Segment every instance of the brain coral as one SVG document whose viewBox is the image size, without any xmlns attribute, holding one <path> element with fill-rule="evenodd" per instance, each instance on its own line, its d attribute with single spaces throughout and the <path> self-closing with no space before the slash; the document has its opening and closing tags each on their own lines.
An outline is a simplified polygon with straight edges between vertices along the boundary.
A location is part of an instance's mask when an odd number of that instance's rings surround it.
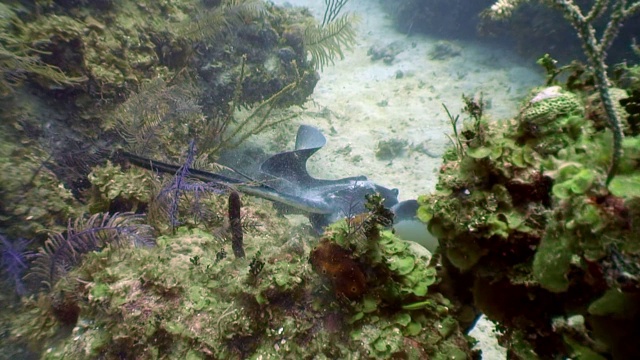
<svg viewBox="0 0 640 360">
<path fill-rule="evenodd" d="M 582 115 L 584 111 L 581 100 L 573 93 L 563 91 L 559 86 L 552 86 L 544 89 L 537 94 L 522 111 L 520 115 L 520 120 L 531 125 L 543 126 L 560 117 L 573 114 L 578 115 Z"/>
</svg>

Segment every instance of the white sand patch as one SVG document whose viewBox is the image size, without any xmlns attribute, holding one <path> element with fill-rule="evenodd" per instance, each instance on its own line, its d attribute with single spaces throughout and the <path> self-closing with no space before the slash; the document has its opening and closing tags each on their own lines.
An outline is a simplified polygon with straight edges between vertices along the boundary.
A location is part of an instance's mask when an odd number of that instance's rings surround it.
<svg viewBox="0 0 640 360">
<path fill-rule="evenodd" d="M 533 63 L 531 68 L 523 66 L 523 61 L 510 52 L 471 42 L 458 41 L 450 42 L 460 50 L 460 55 L 446 60 L 431 60 L 429 54 L 438 39 L 420 35 L 407 36 L 394 30 L 391 20 L 376 1 L 351 0 L 342 11 L 356 14 L 359 18 L 357 44 L 352 51 L 346 53 L 345 59 L 325 68 L 304 114 L 297 120 L 301 123 L 314 125 L 323 130 L 328 140 L 327 146 L 309 161 L 310 172 L 320 177 L 329 178 L 364 175 L 383 185 L 400 189 L 400 200 L 413 198 L 433 190 L 437 181 L 437 171 L 441 161 L 422 152 L 409 150 L 404 155 L 392 160 L 378 160 L 375 155 L 376 144 L 381 140 L 391 139 L 406 140 L 409 144 L 426 148 L 431 154 L 442 154 L 449 141 L 445 135 L 452 132 L 442 104 L 446 105 L 455 116 L 463 106 L 461 95 L 472 96 L 481 92 L 490 103 L 487 113 L 494 118 L 506 118 L 514 115 L 519 103 L 531 87 L 541 83 L 543 79 Z M 380 60 L 372 61 L 367 52 L 372 45 L 385 46 L 395 41 L 403 49 L 389 66 Z M 324 2 L 317 0 L 275 0 L 276 4 L 308 7 L 316 17 L 321 18 L 324 11 Z"/>
<path fill-rule="evenodd" d="M 375 150 L 378 141 L 388 139 L 406 140 L 409 144 L 420 145 L 433 154 L 442 154 L 449 141 L 445 135 L 451 133 L 451 127 L 442 105 L 446 105 L 453 114 L 458 114 L 463 106 L 461 95 L 473 96 L 482 92 L 490 104 L 486 112 L 495 119 L 513 117 L 520 103 L 531 87 L 543 84 L 542 74 L 533 62 L 528 63 L 507 50 L 473 42 L 455 41 L 449 42 L 460 51 L 460 55 L 444 60 L 431 60 L 429 55 L 438 39 L 421 35 L 408 36 L 395 31 L 391 20 L 375 0 L 351 0 L 343 10 L 358 15 L 358 43 L 345 59 L 325 68 L 309 104 L 298 122 L 318 126 L 327 135 L 328 145 L 309 160 L 309 169 L 314 175 L 324 178 L 337 178 L 364 174 L 379 184 L 400 189 L 400 200 L 415 198 L 434 189 L 441 160 L 419 151 L 408 151 L 402 156 L 386 161 L 376 159 Z M 505 359 L 504 349 L 499 348 L 492 333 L 493 325 L 482 319 L 471 334 L 481 341 L 484 359 Z M 385 46 L 395 41 L 403 49 L 388 66 L 380 60 L 372 61 L 367 52 L 372 45 Z M 321 19 L 324 12 L 324 2 L 319 0 L 273 0 L 276 4 L 308 7 L 317 18 Z"/>
</svg>

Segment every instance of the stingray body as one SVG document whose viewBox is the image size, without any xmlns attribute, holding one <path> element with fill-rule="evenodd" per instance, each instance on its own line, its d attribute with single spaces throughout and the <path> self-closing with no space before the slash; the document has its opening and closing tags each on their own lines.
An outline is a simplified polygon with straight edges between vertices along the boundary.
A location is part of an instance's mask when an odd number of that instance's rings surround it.
<svg viewBox="0 0 640 360">
<path fill-rule="evenodd" d="M 206 182 L 211 182 L 232 188 L 243 193 L 270 200 L 284 206 L 289 212 L 306 214 L 316 231 L 321 232 L 325 226 L 343 217 L 355 215 L 366 211 L 364 204 L 366 195 L 378 193 L 384 198 L 384 205 L 395 212 L 397 220 L 414 218 L 418 206 L 415 200 L 398 202 L 398 189 L 390 189 L 368 180 L 366 176 L 358 176 L 332 180 L 314 178 L 307 172 L 307 160 L 326 144 L 326 138 L 317 128 L 303 124 L 298 130 L 294 150 L 276 154 L 266 160 L 260 167 L 263 179 L 259 182 L 252 180 L 242 180 L 223 175 L 189 168 L 189 176 Z M 167 173 L 176 173 L 181 167 L 153 160 L 128 153 L 123 154 L 132 164 L 155 171 Z"/>
</svg>

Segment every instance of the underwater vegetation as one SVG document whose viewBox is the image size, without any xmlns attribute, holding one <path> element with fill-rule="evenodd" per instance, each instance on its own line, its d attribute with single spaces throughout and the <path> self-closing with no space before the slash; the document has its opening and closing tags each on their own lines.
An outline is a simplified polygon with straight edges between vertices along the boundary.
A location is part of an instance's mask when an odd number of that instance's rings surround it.
<svg viewBox="0 0 640 360">
<path fill-rule="evenodd" d="M 215 197 L 230 191 L 225 186 L 212 182 L 204 182 L 190 178 L 190 171 L 193 167 L 196 156 L 195 141 L 191 140 L 184 163 L 180 166 L 173 177 L 162 185 L 153 195 L 149 205 L 149 221 L 158 229 L 164 229 L 168 223 L 170 231 L 174 233 L 176 228 L 189 224 L 196 226 L 200 224 L 213 231 L 222 226 L 223 220 L 219 203 Z"/>
<path fill-rule="evenodd" d="M 344 56 L 344 50 L 354 43 L 353 16 L 338 14 L 345 1 L 327 2 L 328 17 L 319 25 L 304 11 L 281 9 L 255 1 L 185 2 L 40 1 L 20 6 L 3 4 L 0 65 L 3 94 L 1 171 L 2 277 L 20 294 L 21 306 L 9 317 L 0 342 L 23 345 L 45 358 L 242 358 L 251 356 L 300 358 L 314 353 L 337 359 L 355 355 L 365 358 L 422 357 L 467 359 L 475 356 L 454 315 L 454 305 L 429 287 L 437 283 L 436 271 L 428 265 L 429 254 L 381 229 L 389 223 L 379 198 L 372 198 L 370 212 L 359 217 L 363 224 L 340 222 L 320 241 L 295 233 L 269 203 L 249 198 L 241 201 L 233 191 L 228 198 L 207 184 L 191 182 L 183 171 L 161 183 L 155 175 L 105 160 L 120 145 L 168 160 L 182 159 L 184 170 L 199 162 L 210 169 L 219 151 L 235 146 L 269 127 L 292 118 L 281 109 L 306 101 L 318 78 L 317 70 Z M 227 208 L 229 224 L 219 215 Z M 22 237 L 36 239 L 30 243 L 18 239 Z"/>
<path fill-rule="evenodd" d="M 91 171 L 88 175 L 88 179 L 90 186 L 85 195 L 89 205 L 88 210 L 91 213 L 104 212 L 119 212 L 128 211 L 136 213 L 147 212 L 155 190 L 158 185 L 159 181 L 154 175 L 136 168 L 124 169 L 117 165 L 114 165 L 111 161 L 107 161 L 104 165 L 93 167 Z"/>
<path fill-rule="evenodd" d="M 640 2 L 634 2 L 630 4 L 622 0 L 615 0 L 612 5 L 612 9 L 607 20 L 606 26 L 599 37 L 595 31 L 594 21 L 604 15 L 607 8 L 611 1 L 607 0 L 595 0 L 591 8 L 585 12 L 571 0 L 563 1 L 542 1 L 546 5 L 558 9 L 572 26 L 577 33 L 594 77 L 595 87 L 600 96 L 601 103 L 606 113 L 605 119 L 614 137 L 611 163 L 607 179 L 607 183 L 611 181 L 617 170 L 622 152 L 623 129 L 612 98 L 609 92 L 610 83 L 607 72 L 606 60 L 607 54 L 623 23 L 630 18 L 640 13 Z M 520 0 L 499 0 L 491 7 L 489 16 L 497 18 L 504 18 L 509 16 L 515 7 L 526 1 Z"/>
<path fill-rule="evenodd" d="M 8 286 L 14 288 L 17 295 L 19 296 L 23 296 L 27 294 L 22 278 L 29 266 L 29 258 L 32 253 L 28 248 L 30 241 L 23 239 L 12 241 L 4 236 L 0 235 L 0 279 L 10 285 Z"/>
<path fill-rule="evenodd" d="M 439 240 L 444 267 L 458 276 L 454 299 L 464 299 L 497 323 L 502 331 L 501 341 L 513 358 L 524 359 L 552 358 L 631 359 L 640 356 L 640 349 L 633 339 L 638 330 L 640 285 L 638 221 L 639 188 L 639 132 L 630 122 L 638 115 L 633 105 L 631 90 L 608 88 L 625 136 L 621 143 L 622 154 L 616 174 L 609 180 L 611 155 L 614 142 L 605 110 L 593 80 L 594 73 L 588 70 L 575 76 L 589 81 L 568 78 L 573 87 L 556 85 L 536 90 L 514 119 L 490 122 L 475 109 L 482 108 L 482 103 L 465 97 L 468 120 L 452 139 L 454 146 L 445 154 L 436 193 L 421 197 L 419 216 Z M 619 70 L 633 74 L 638 70 L 636 66 Z M 454 127 L 458 118 L 450 115 Z"/>
<path fill-rule="evenodd" d="M 344 57 L 343 51 L 351 46 L 355 40 L 352 17 L 347 14 L 338 17 L 339 9 L 327 23 L 318 24 L 298 9 L 287 12 L 257 1 L 228 1 L 195 17 L 195 21 L 184 21 L 177 31 L 185 35 L 196 53 L 205 58 L 197 61 L 210 64 L 204 66 L 198 65 L 196 78 L 179 73 L 169 82 L 162 78 L 142 84 L 139 92 L 129 97 L 114 113 L 106 128 L 117 130 L 124 138 L 127 150 L 138 155 L 173 161 L 180 155 L 178 149 L 190 140 L 195 138 L 201 154 L 213 163 L 221 151 L 237 147 L 252 136 L 289 121 L 297 115 L 294 111 L 283 111 L 291 106 L 302 104 L 312 92 L 318 79 L 317 70 L 333 62 L 336 57 Z M 206 46 L 209 41 L 219 41 L 224 38 L 240 55 L 233 57 L 223 48 Z M 272 14 L 279 17 L 270 24 L 263 22 Z"/>
<path fill-rule="evenodd" d="M 53 233 L 34 256 L 32 268 L 27 278 L 35 278 L 46 288 L 51 289 L 59 279 L 81 262 L 83 256 L 88 253 L 99 250 L 109 245 L 114 247 L 126 245 L 132 245 L 136 247 L 152 246 L 154 244 L 152 230 L 150 226 L 141 223 L 142 216 L 130 213 L 123 213 L 107 214 L 97 213 L 86 219 L 79 218 L 74 221 L 70 221 L 65 233 Z"/>
<path fill-rule="evenodd" d="M 77 289 L 81 284 L 68 275 L 83 262 L 84 257 L 109 249 L 116 251 L 125 247 L 149 247 L 155 244 L 152 228 L 141 222 L 142 216 L 130 213 L 98 213 L 86 218 L 78 218 L 69 222 L 65 232 L 51 232 L 45 243 L 34 252 L 29 245 L 34 242 L 21 239 L 12 241 L 1 235 L 2 241 L 0 263 L 0 272 L 21 299 L 20 305 L 5 297 L 10 311 L 17 311 L 22 314 L 9 318 L 3 313 L 10 325 L 6 327 L 7 334 L 22 329 L 28 330 L 23 338 L 3 339 L 2 348 L 8 351 L 18 346 L 15 351 L 21 352 L 20 346 L 29 343 L 38 344 L 48 337 L 66 333 L 77 322 L 79 314 L 78 302 L 83 300 L 77 296 Z M 24 314 L 28 319 L 20 318 Z"/>
<path fill-rule="evenodd" d="M 271 112 L 261 103 L 283 107 L 302 103 L 312 91 L 319 76 L 307 58 L 307 51 L 285 34 L 292 28 L 312 22 L 311 17 L 298 10 L 285 11 L 258 1 L 230 1 L 202 3 L 198 1 L 185 0 L 164 4 L 155 2 L 135 4 L 112 2 L 107 6 L 83 6 L 78 2 L 39 2 L 21 7 L 14 4 L 2 4 L 2 87 L 8 89 L 2 98 L 7 121 L 18 122 L 26 130 L 22 136 L 41 139 L 45 145 L 56 143 L 59 138 L 70 138 L 88 153 L 87 144 L 103 149 L 118 146 L 113 131 L 117 122 L 133 126 L 150 121 L 134 100 L 121 107 L 134 93 L 154 107 L 160 115 L 147 129 L 161 120 L 167 130 L 179 134 L 190 132 L 176 142 L 186 142 L 197 133 L 209 141 L 200 141 L 201 148 L 216 143 L 220 149 L 241 142 L 244 138 L 210 136 L 221 124 L 239 120 L 230 116 L 236 108 L 258 106 L 261 112 L 233 129 L 254 126 L 248 133 L 254 134 L 267 128 L 260 123 Z M 88 169 L 79 169 L 80 181 L 65 181 L 67 187 L 78 193 L 85 189 Z M 33 100 L 64 97 L 65 101 L 49 102 L 43 108 L 33 109 Z M 63 162 L 61 154 L 73 149 L 55 148 L 51 163 Z M 25 108 L 36 110 L 25 114 Z M 171 155 L 177 157 L 180 152 L 174 151 Z M 326 36 L 324 40 L 330 41 L 333 36 Z"/>
<path fill-rule="evenodd" d="M 355 30 L 353 25 L 356 21 L 355 17 L 349 14 L 345 14 L 339 17 L 326 17 L 322 24 L 318 25 L 312 25 L 304 29 L 303 40 L 305 50 L 309 52 L 315 67 L 321 70 L 326 66 L 334 63 L 335 58 L 344 59 L 344 49 L 350 49 L 355 43 Z"/>
<path fill-rule="evenodd" d="M 77 203 L 71 191 L 63 187 L 55 173 L 48 168 L 44 163 L 49 156 L 45 150 L 35 141 L 25 139 L 20 143 L 14 143 L 15 139 L 20 138 L 19 131 L 3 123 L 0 127 L 0 224 L 4 235 L 12 239 L 24 238 L 26 239 L 43 238 L 43 230 L 61 230 L 69 217 L 79 216 L 82 212 L 83 206 Z"/>
<path fill-rule="evenodd" d="M 58 68 L 66 75 L 87 75 L 86 83 L 43 86 L 38 91 L 72 94 L 69 101 L 83 110 L 69 110 L 59 123 L 87 136 L 73 136 L 79 154 L 85 151 L 82 140 L 96 138 L 96 128 L 120 133 L 129 146 L 184 166 L 161 183 L 154 174 L 108 162 L 86 167 L 88 187 L 72 193 L 46 164 L 50 153 L 28 145 L 29 126 L 41 120 L 5 123 L 15 141 L 3 131 L 0 163 L 3 231 L 0 244 L 2 275 L 22 296 L 22 306 L 1 340 L 24 344 L 47 358 L 304 358 L 308 357 L 478 359 L 465 332 L 480 311 L 498 323 L 511 358 L 634 359 L 640 357 L 637 340 L 639 316 L 640 127 L 638 67 L 619 66 L 609 80 L 604 70 L 604 41 L 594 53 L 599 63 L 560 69 L 549 66 L 549 86 L 535 90 L 515 118 L 492 123 L 487 119 L 482 98 L 464 97 L 466 122 L 458 129 L 459 118 L 449 114 L 455 132 L 444 160 L 436 193 L 421 197 L 420 216 L 441 242 L 435 256 L 387 231 L 392 216 L 379 196 L 369 196 L 364 214 L 351 214 L 329 226 L 320 240 L 292 228 L 269 203 L 232 192 L 189 180 L 188 168 L 211 168 L 218 150 L 238 144 L 253 134 L 244 125 L 261 126 L 289 118 L 272 117 L 280 107 L 302 101 L 312 91 L 317 69 L 340 57 L 351 36 L 346 29 L 350 19 L 334 17 L 310 32 L 330 34 L 334 41 L 325 51 L 315 51 L 304 37 L 306 16 L 251 2 L 206 2 L 210 8 L 198 17 L 192 2 L 136 3 L 136 15 L 169 15 L 170 24 L 194 24 L 198 27 L 180 35 L 158 25 L 117 26 L 100 15 L 91 18 L 61 11 L 56 2 L 39 2 L 45 15 L 27 26 L 63 33 L 43 42 L 48 52 L 39 61 L 52 61 L 65 54 L 83 55 Z M 108 65 L 108 55 L 120 53 L 149 55 L 145 63 Z M 54 231 L 33 255 L 21 234 L 41 234 L 43 229 Z M 109 36 L 126 33 L 131 42 L 102 48 L 99 34 Z M 75 11 L 114 10 L 125 4 L 105 1 Z M 23 72 L 22 86 L 37 88 L 38 71 Z M 95 115 L 85 104 L 102 104 L 109 115 Z M 236 26 L 244 28 L 235 42 L 225 42 Z M 559 84 L 558 72 L 572 71 L 566 84 Z M 11 97 L 21 93 L 20 82 L 11 81 Z M 235 112 L 243 106 L 253 107 L 245 119 Z M 271 50 L 249 49 L 256 43 L 267 44 Z M 30 284 L 40 285 L 38 293 L 28 293 Z M 149 212 L 149 217 L 118 211 Z M 77 71 L 81 62 L 92 71 Z M 213 35 L 200 32 L 211 25 Z M 86 208 L 94 215 L 78 216 Z M 254 91 L 268 82 L 264 93 Z"/>
<path fill-rule="evenodd" d="M 193 0 L 171 2 L 118 2 L 40 1 L 22 5 L 12 2 L 0 4 L 0 78 L 3 134 L 1 164 L 4 176 L 0 191 L 0 222 L 9 238 L 43 238 L 41 231 L 45 229 L 62 230 L 68 218 L 75 218 L 88 210 L 92 212 L 144 211 L 150 201 L 149 186 L 134 188 L 125 185 L 125 178 L 151 185 L 151 178 L 134 170 L 119 172 L 106 162 L 115 148 L 125 147 L 134 152 L 146 152 L 149 156 L 178 162 L 186 145 L 194 138 L 199 148 L 201 168 L 212 168 L 220 151 L 237 146 L 251 136 L 292 119 L 296 114 L 286 108 L 304 103 L 318 81 L 317 64 L 333 61 L 353 39 L 351 24 L 342 23 L 339 30 L 320 36 L 323 40 L 307 46 L 324 55 L 312 55 L 302 42 L 305 29 L 318 25 L 308 13 L 299 9 L 283 9 L 257 1 L 204 2 Z M 338 15 L 326 27 L 341 19 Z M 309 30 L 309 36 L 320 33 Z"/>
<path fill-rule="evenodd" d="M 14 38 L 9 35 L 14 27 L 24 25 L 14 9 L 9 5 L 2 3 L 0 6 L 0 43 L 0 96 L 4 97 L 11 94 L 29 77 L 35 77 L 43 84 L 49 84 L 49 86 L 76 86 L 87 79 L 80 76 L 76 77 L 67 75 L 59 68 L 55 65 L 44 62 L 40 56 L 41 54 L 27 43 L 18 38 Z"/>
<path fill-rule="evenodd" d="M 429 253 L 398 238 L 381 226 L 391 214 L 382 207 L 380 197 L 370 197 L 370 212 L 333 224 L 320 242 L 291 232 L 285 219 L 277 216 L 269 203 L 246 198 L 243 210 L 263 225 L 259 231 L 249 231 L 244 234 L 245 257 L 229 257 L 225 255 L 233 245 L 210 233 L 197 228 L 179 227 L 174 234 L 159 236 L 154 247 L 111 246 L 83 254 L 81 261 L 54 285 L 46 303 L 43 296 L 26 302 L 25 310 L 14 320 L 11 335 L 12 341 L 27 341 L 34 350 L 49 349 L 46 358 L 222 358 L 303 358 L 310 355 L 343 358 L 351 356 L 376 359 L 396 358 L 473 359 L 469 343 L 452 315 L 453 305 L 439 293 L 428 289 L 437 282 L 436 270 L 428 265 Z M 56 335 L 53 329 L 65 326 L 68 332 Z M 310 249 L 308 241 L 318 244 Z"/>
</svg>

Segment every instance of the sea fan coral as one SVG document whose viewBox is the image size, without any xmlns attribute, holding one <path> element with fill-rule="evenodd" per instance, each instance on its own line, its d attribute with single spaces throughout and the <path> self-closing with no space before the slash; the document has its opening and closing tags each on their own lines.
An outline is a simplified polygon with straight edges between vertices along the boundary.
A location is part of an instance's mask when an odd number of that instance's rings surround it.
<svg viewBox="0 0 640 360">
<path fill-rule="evenodd" d="M 4 236 L 0 235 L 0 272 L 3 278 L 6 282 L 11 283 L 18 295 L 22 296 L 26 294 L 26 290 L 22 278 L 25 271 L 28 267 L 28 259 L 32 253 L 27 248 L 30 242 L 25 239 L 19 239 L 15 241 L 11 241 Z"/>
<path fill-rule="evenodd" d="M 131 213 L 116 213 L 112 215 L 107 213 L 98 213 L 85 220 L 79 218 L 74 221 L 70 220 L 65 233 L 52 233 L 49 238 L 39 250 L 35 257 L 33 269 L 27 276 L 38 280 L 49 289 L 72 268 L 80 263 L 84 254 L 98 250 L 108 245 L 117 246 L 123 246 L 129 244 L 139 247 L 151 246 L 155 243 L 152 234 L 152 228 L 148 225 L 139 223 L 143 216 Z"/>
<path fill-rule="evenodd" d="M 153 200 L 151 212 L 157 212 L 165 219 L 169 220 L 172 231 L 182 224 L 180 217 L 181 200 L 186 201 L 188 208 L 188 213 L 194 218 L 200 220 L 210 218 L 209 210 L 202 205 L 202 201 L 205 194 L 218 194 L 222 193 L 226 190 L 224 186 L 214 183 L 207 183 L 196 181 L 190 179 L 190 171 L 196 159 L 196 152 L 195 143 L 192 139 L 187 152 L 185 161 L 175 174 L 173 180 L 166 186 L 162 188 Z"/>
</svg>

